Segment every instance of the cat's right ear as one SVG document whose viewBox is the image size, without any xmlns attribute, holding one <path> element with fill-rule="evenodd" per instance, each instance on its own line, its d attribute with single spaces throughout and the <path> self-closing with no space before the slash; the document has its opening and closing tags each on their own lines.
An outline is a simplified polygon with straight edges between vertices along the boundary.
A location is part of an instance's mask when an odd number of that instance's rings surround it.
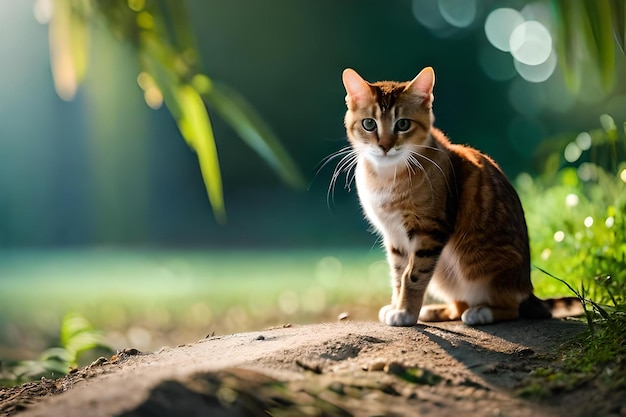
<svg viewBox="0 0 626 417">
<path fill-rule="evenodd" d="M 367 100 L 371 99 L 372 91 L 370 84 L 366 81 L 354 70 L 350 68 L 348 68 L 343 71 L 342 78 L 344 86 L 346 90 L 346 104 L 349 109 L 355 108 L 358 102 L 362 100 Z"/>
<path fill-rule="evenodd" d="M 407 87 L 407 89 L 413 90 L 414 92 L 423 97 L 426 104 L 432 105 L 434 100 L 433 91 L 435 79 L 434 71 L 432 67 L 426 67 L 411 81 Z"/>
</svg>

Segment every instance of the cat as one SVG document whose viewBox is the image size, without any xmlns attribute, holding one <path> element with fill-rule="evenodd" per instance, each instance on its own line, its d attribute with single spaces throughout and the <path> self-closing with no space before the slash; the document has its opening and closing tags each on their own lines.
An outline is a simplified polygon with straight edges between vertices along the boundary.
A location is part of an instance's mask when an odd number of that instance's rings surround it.
<svg viewBox="0 0 626 417">
<path fill-rule="evenodd" d="M 550 318 L 552 312 L 534 295 L 530 275 L 529 239 L 523 209 L 517 193 L 503 172 L 491 158 L 470 147 L 451 143 L 441 131 L 434 127 L 433 104 L 434 70 L 427 66 L 413 80 L 405 82 L 384 81 L 372 83 L 365 81 L 353 68 L 344 70 L 342 77 L 346 93 L 347 110 L 344 121 L 354 161 L 356 188 L 364 214 L 382 238 L 392 277 L 392 296 L 390 304 L 380 309 L 379 320 L 391 326 L 413 326 L 419 321 L 444 321 L 461 319 L 466 325 L 479 325 L 514 320 L 521 316 L 531 318 Z M 426 290 L 447 304 L 422 306 Z"/>
</svg>

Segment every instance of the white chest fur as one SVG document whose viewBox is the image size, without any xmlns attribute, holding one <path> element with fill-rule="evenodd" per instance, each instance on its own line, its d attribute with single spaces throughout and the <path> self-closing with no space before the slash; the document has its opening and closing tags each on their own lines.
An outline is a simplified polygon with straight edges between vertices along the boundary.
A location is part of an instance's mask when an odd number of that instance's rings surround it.
<svg viewBox="0 0 626 417">
<path fill-rule="evenodd" d="M 366 216 L 371 223 L 382 236 L 386 245 L 390 245 L 399 249 L 412 250 L 411 242 L 409 241 L 402 214 L 399 210 L 392 210 L 393 205 L 392 201 L 396 193 L 393 188 L 394 183 L 393 178 L 394 174 L 393 171 L 389 172 L 389 181 L 387 187 L 373 186 L 371 181 L 368 181 L 364 160 L 360 160 L 356 168 L 356 177 L 357 189 L 361 204 Z"/>
</svg>

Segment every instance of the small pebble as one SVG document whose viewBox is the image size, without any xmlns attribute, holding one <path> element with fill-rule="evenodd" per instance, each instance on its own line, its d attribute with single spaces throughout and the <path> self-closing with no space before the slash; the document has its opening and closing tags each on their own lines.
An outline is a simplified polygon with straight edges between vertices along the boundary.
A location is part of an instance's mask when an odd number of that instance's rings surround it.
<svg viewBox="0 0 626 417">
<path fill-rule="evenodd" d="M 386 363 L 385 361 L 380 360 L 378 361 L 370 362 L 364 369 L 371 372 L 382 371 L 385 369 Z"/>
<path fill-rule="evenodd" d="M 95 360 L 89 365 L 90 367 L 99 366 L 104 364 L 108 362 L 108 359 L 105 357 L 100 357 Z M 72 373 L 72 371 L 69 372 Z M 77 372 L 77 369 L 76 370 Z"/>
</svg>

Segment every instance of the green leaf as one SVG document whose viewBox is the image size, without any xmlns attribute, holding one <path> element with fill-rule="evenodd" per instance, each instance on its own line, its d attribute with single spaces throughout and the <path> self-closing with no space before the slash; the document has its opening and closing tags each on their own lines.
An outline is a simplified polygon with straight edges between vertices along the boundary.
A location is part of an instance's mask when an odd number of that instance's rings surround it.
<svg viewBox="0 0 626 417">
<path fill-rule="evenodd" d="M 86 318 L 74 313 L 69 313 L 64 316 L 61 324 L 60 337 L 60 341 L 61 347 L 47 350 L 42 360 L 57 359 L 72 366 L 76 366 L 78 355 L 82 352 L 101 346 L 101 341 L 102 337 L 101 332 L 95 330 Z"/>
<path fill-rule="evenodd" d="M 556 47 L 559 65 L 563 73 L 565 82 L 568 88 L 576 93 L 579 89 L 581 80 L 580 73 L 580 62 L 579 58 L 580 48 L 580 44 L 579 33 L 581 9 L 579 1 L 565 0 L 554 0 L 551 2 L 557 35 Z"/>
<path fill-rule="evenodd" d="M 63 317 L 61 325 L 60 334 L 60 342 L 62 347 L 65 348 L 70 345 L 73 338 L 82 333 L 89 331 L 93 331 L 93 328 L 87 319 L 77 314 L 72 313 L 68 313 Z"/>
<path fill-rule="evenodd" d="M 156 84 L 163 94 L 165 104 L 176 121 L 182 136 L 190 147 L 196 152 L 208 197 L 217 221 L 223 224 L 226 220 L 220 168 L 214 136 L 209 117 L 201 97 L 193 86 L 183 83 L 175 71 L 175 54 L 168 46 L 164 44 L 152 33 L 143 33 L 141 39 L 141 60 L 143 67 L 153 78 Z"/>
<path fill-rule="evenodd" d="M 613 31 L 615 39 L 618 45 L 622 51 L 622 53 L 626 54 L 626 3 L 622 0 L 611 0 L 612 9 L 613 25 Z"/>
<path fill-rule="evenodd" d="M 140 55 L 140 60 L 142 67 L 147 73 L 151 75 L 162 94 L 166 105 L 171 114 L 176 120 L 180 119 L 182 110 L 180 108 L 176 98 L 176 89 L 179 84 L 179 78 L 173 69 L 173 51 L 165 45 L 152 33 L 148 32 L 144 32 L 141 37 L 141 41 L 139 49 Z"/>
<path fill-rule="evenodd" d="M 302 188 L 305 182 L 295 163 L 272 131 L 250 104 L 238 93 L 222 83 L 214 82 L 208 85 L 203 95 L 208 105 L 212 108 L 236 131 L 238 135 L 274 169 L 285 182 L 296 188 Z"/>
<path fill-rule="evenodd" d="M 614 55 L 614 44 L 611 24 L 612 20 L 611 11 L 611 5 L 608 1 L 588 0 L 584 0 L 583 4 L 585 12 L 583 15 L 583 31 L 588 49 L 599 70 L 601 80 L 605 90 L 609 91 L 614 83 L 615 64 Z"/>
<path fill-rule="evenodd" d="M 66 349 L 59 347 L 53 347 L 46 350 L 40 355 L 39 360 L 40 362 L 53 361 L 60 362 L 66 364 L 73 362 L 74 358 Z"/>
<path fill-rule="evenodd" d="M 182 111 L 178 123 L 180 132 L 192 148 L 196 151 L 208 196 L 216 218 L 218 222 L 225 223 L 226 217 L 223 196 L 221 175 L 216 146 L 210 121 L 205 105 L 197 91 L 191 85 L 181 85 L 176 92 L 176 99 Z"/>
<path fill-rule="evenodd" d="M 194 35 L 190 28 L 189 15 L 186 2 L 179 0 L 165 0 L 163 7 L 163 11 L 162 16 L 172 44 L 189 65 L 196 65 L 198 58 L 197 49 Z"/>
</svg>

